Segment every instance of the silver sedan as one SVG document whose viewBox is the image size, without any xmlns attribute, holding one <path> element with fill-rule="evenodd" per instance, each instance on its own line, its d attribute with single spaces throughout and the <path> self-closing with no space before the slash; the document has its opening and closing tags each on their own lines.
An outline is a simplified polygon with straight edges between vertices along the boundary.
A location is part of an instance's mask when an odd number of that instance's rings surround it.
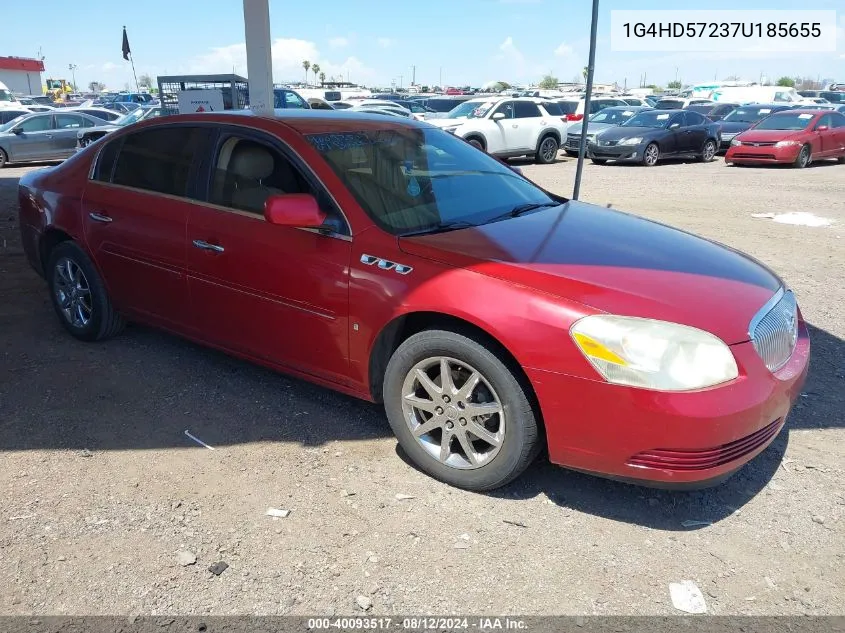
<svg viewBox="0 0 845 633">
<path fill-rule="evenodd" d="M 103 121 L 82 113 L 66 112 L 50 112 L 25 115 L 0 126 L 0 169 L 9 163 L 52 161 L 61 161 L 71 156 L 76 152 L 77 132 L 84 129 L 102 125 Z"/>
</svg>

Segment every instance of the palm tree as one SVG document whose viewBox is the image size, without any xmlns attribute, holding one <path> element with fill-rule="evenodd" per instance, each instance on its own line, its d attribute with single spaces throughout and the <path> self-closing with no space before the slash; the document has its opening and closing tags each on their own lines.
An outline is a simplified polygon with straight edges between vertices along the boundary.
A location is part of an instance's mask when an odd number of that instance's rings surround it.
<svg viewBox="0 0 845 633">
<path fill-rule="evenodd" d="M 582 71 L 582 74 L 585 82 L 586 82 L 589 72 L 589 71 L 588 67 L 584 67 Z"/>
<path fill-rule="evenodd" d="M 315 64 L 312 64 L 311 69 L 315 74 L 315 82 L 316 82 L 318 75 L 320 71 L 320 67 L 317 63 L 313 63 Z"/>
<path fill-rule="evenodd" d="M 320 80 L 321 84 L 325 83 L 325 78 L 326 76 L 324 72 L 320 72 Z"/>
<path fill-rule="evenodd" d="M 306 60 L 302 62 L 302 66 L 304 69 L 306 73 L 306 84 L 307 86 L 308 76 L 308 72 L 311 66 L 311 63 L 307 60 Z"/>
</svg>

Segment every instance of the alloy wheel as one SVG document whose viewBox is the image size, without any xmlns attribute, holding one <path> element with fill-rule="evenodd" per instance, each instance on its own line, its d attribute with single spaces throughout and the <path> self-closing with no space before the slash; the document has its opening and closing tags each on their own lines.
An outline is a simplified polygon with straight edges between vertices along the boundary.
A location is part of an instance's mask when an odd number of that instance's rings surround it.
<svg viewBox="0 0 845 633">
<path fill-rule="evenodd" d="M 540 150 L 541 155 L 544 161 L 548 162 L 552 162 L 556 156 L 558 147 L 557 148 L 557 144 L 553 138 L 549 137 L 544 140 L 541 145 Z"/>
<path fill-rule="evenodd" d="M 477 370 L 466 363 L 449 357 L 435 356 L 421 361 L 411 368 L 404 381 L 402 391 L 402 405 L 404 416 L 414 438 L 429 455 L 444 465 L 459 469 L 475 469 L 486 465 L 499 453 L 505 438 L 506 420 L 502 403 L 489 381 Z"/>
<path fill-rule="evenodd" d="M 646 149 L 644 155 L 644 161 L 646 165 L 652 166 L 657 164 L 659 157 L 659 150 L 657 146 L 651 143 Z"/>
<path fill-rule="evenodd" d="M 703 151 L 702 158 L 706 163 L 712 160 L 716 153 L 715 144 L 711 141 L 706 141 Z"/>
<path fill-rule="evenodd" d="M 58 304 L 65 319 L 75 328 L 85 328 L 89 323 L 93 314 L 93 306 L 90 285 L 81 268 L 77 263 L 67 257 L 63 257 L 56 262 L 54 270 L 54 291 Z"/>
</svg>

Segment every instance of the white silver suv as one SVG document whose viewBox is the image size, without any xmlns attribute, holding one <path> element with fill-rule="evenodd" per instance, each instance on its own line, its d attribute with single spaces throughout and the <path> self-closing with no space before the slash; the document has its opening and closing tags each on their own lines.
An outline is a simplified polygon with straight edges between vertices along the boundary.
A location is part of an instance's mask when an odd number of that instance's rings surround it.
<svg viewBox="0 0 845 633">
<path fill-rule="evenodd" d="M 535 98 L 510 98 L 492 97 L 482 101 L 463 119 L 457 119 L 447 125 L 448 119 L 438 121 L 438 126 L 464 139 L 471 144 L 489 154 L 503 158 L 522 156 L 534 156 L 537 163 L 550 164 L 556 159 L 562 141 L 566 136 L 566 124 L 560 116 L 550 114 L 544 107 L 546 100 Z"/>
</svg>

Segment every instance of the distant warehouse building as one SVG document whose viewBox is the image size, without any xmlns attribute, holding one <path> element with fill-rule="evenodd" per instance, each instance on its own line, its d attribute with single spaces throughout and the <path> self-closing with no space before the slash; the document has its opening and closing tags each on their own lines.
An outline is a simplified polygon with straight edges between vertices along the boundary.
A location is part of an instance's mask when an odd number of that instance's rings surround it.
<svg viewBox="0 0 845 633">
<path fill-rule="evenodd" d="M 0 82 L 6 85 L 12 93 L 21 95 L 42 94 L 43 90 L 41 73 L 45 70 L 43 61 L 37 59 L 17 57 L 0 57 Z"/>
</svg>

